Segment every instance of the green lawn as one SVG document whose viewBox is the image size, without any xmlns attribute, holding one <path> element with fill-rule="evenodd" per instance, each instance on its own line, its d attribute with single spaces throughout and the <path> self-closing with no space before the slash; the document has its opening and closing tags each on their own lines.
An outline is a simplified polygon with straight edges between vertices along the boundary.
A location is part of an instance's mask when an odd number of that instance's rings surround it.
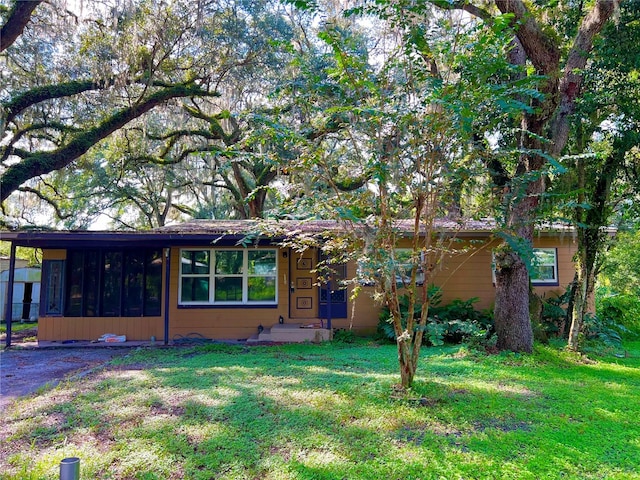
<svg viewBox="0 0 640 480">
<path fill-rule="evenodd" d="M 589 361 L 550 347 L 538 346 L 533 357 L 508 354 L 489 356 L 472 354 L 456 347 L 424 349 L 415 389 L 407 396 L 393 388 L 398 381 L 395 347 L 363 342 L 352 345 L 293 345 L 269 347 L 218 346 L 135 351 L 112 367 L 19 402 L 1 417 L 0 438 L 0 479 L 57 478 L 60 459 L 70 456 L 81 457 L 82 478 L 91 479 L 448 479 L 640 479 L 640 342 L 626 345 L 628 356 Z"/>
<path fill-rule="evenodd" d="M 27 322 L 13 321 L 11 325 L 13 343 L 19 340 L 24 341 L 36 341 L 37 333 L 37 322 Z M 4 342 L 6 339 L 6 331 L 7 327 L 6 323 L 0 323 L 0 341 Z"/>
<path fill-rule="evenodd" d="M 25 322 L 25 323 L 18 321 L 14 320 L 11 325 L 12 334 L 20 331 L 33 329 L 37 327 L 37 322 Z M 5 334 L 6 332 L 7 326 L 5 322 L 1 322 L 0 325 L 0 334 Z"/>
</svg>

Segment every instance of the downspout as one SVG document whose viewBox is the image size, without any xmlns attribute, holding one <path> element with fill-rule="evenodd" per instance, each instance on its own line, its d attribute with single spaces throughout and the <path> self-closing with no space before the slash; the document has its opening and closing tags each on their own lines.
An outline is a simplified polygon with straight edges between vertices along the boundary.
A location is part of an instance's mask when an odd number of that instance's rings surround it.
<svg viewBox="0 0 640 480">
<path fill-rule="evenodd" d="M 164 303 L 164 346 L 168 345 L 169 341 L 169 320 L 170 282 L 170 267 L 171 247 L 164 248 L 165 258 L 165 280 Z"/>
<path fill-rule="evenodd" d="M 7 294 L 7 304 L 5 309 L 6 331 L 6 346 L 7 348 L 11 346 L 12 329 L 13 301 L 16 257 L 16 244 L 11 241 L 10 253 L 10 257 L 8 277 Z"/>
<path fill-rule="evenodd" d="M 332 279 L 331 275 L 329 275 L 327 285 L 327 301 L 326 305 L 327 321 L 327 329 L 330 330 L 332 329 L 332 323 L 331 325 L 332 317 L 332 291 L 331 287 Z"/>
</svg>

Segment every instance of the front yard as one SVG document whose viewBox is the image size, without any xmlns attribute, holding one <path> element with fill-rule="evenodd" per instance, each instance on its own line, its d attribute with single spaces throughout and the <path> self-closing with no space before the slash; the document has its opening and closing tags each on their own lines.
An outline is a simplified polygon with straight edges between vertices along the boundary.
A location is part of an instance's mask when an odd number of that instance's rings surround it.
<svg viewBox="0 0 640 480">
<path fill-rule="evenodd" d="M 640 479 L 640 343 L 627 344 L 627 356 L 589 361 L 551 347 L 537 346 L 535 356 L 474 354 L 458 347 L 424 349 L 416 386 L 407 396 L 393 388 L 398 381 L 395 347 L 361 341 L 354 345 L 337 344 L 254 347 L 216 345 L 205 347 L 137 350 L 105 369 L 19 401 L 3 414 L 0 436 L 0 479 L 57 479 L 60 459 L 72 456 L 81 457 L 81 477 L 87 479 L 492 479 L 603 479 Z"/>
</svg>

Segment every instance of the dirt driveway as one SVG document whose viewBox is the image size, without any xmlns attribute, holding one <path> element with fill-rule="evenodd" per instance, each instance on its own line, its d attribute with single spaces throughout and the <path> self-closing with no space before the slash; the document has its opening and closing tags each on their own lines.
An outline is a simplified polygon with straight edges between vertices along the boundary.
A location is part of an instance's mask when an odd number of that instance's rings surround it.
<svg viewBox="0 0 640 480">
<path fill-rule="evenodd" d="M 129 353 L 130 348 L 110 348 L 106 347 L 94 348 L 86 348 L 75 347 L 71 348 L 10 349 L 0 351 L 0 412 L 15 399 L 33 392 L 47 383 L 56 384 L 69 375 L 87 372 L 101 365 L 118 356 L 123 356 Z"/>
</svg>

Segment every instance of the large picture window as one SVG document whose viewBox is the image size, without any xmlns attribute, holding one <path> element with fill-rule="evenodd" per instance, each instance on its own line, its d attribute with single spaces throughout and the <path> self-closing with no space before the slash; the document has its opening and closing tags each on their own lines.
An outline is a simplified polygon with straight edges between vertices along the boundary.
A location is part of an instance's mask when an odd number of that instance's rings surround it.
<svg viewBox="0 0 640 480">
<path fill-rule="evenodd" d="M 78 317 L 118 317 L 159 316 L 161 312 L 162 266 L 162 251 L 158 249 L 143 249 L 134 250 L 98 249 L 69 250 L 67 256 L 67 264 L 65 294 L 65 316 Z"/>
<path fill-rule="evenodd" d="M 179 300 L 181 305 L 231 305 L 238 304 L 275 305 L 277 301 L 276 283 L 277 275 L 277 250 L 269 249 L 186 249 L 181 251 L 180 284 Z"/>
</svg>

